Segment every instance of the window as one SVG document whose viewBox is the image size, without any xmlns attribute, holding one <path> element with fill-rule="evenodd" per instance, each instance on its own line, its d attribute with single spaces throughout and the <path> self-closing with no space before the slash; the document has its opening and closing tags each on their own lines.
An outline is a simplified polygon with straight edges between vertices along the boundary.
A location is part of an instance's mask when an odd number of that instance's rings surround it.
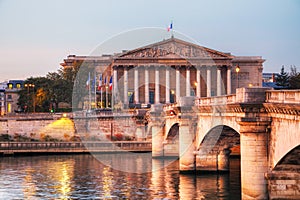
<svg viewBox="0 0 300 200">
<path fill-rule="evenodd" d="M 12 95 L 7 95 L 7 99 L 10 100 L 12 99 Z"/>
<path fill-rule="evenodd" d="M 190 94 L 191 96 L 195 96 L 195 90 L 193 89 L 191 89 Z"/>
<path fill-rule="evenodd" d="M 13 89 L 13 84 L 11 83 L 8 84 L 8 89 Z"/>
<path fill-rule="evenodd" d="M 8 103 L 7 106 L 7 112 L 10 113 L 11 113 L 11 103 Z"/>
<path fill-rule="evenodd" d="M 21 84 L 19 83 L 17 83 L 16 86 L 17 89 L 20 89 L 21 88 Z"/>
<path fill-rule="evenodd" d="M 154 98 L 155 94 L 154 91 L 150 91 L 149 94 L 149 100 L 150 104 L 154 104 Z"/>
<path fill-rule="evenodd" d="M 134 101 L 134 96 L 133 92 L 128 92 L 129 103 L 133 103 Z"/>
</svg>

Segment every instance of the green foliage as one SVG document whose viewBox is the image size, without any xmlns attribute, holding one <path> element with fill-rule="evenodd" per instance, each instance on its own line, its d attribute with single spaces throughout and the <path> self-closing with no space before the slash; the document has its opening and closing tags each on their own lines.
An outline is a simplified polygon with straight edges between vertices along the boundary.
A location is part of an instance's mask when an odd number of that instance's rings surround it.
<svg viewBox="0 0 300 200">
<path fill-rule="evenodd" d="M 280 74 L 276 77 L 276 85 L 280 86 L 284 88 L 287 88 L 289 85 L 289 74 L 285 71 L 284 66 L 282 66 Z"/>
<path fill-rule="evenodd" d="M 24 88 L 19 91 L 19 97 L 18 104 L 24 112 L 51 112 L 51 109 L 54 113 L 58 108 L 58 103 L 63 102 L 67 103 L 71 105 L 72 101 L 72 94 L 74 79 L 76 76 L 75 71 L 71 71 L 62 69 L 59 69 L 58 72 L 50 72 L 44 77 L 32 77 L 25 80 L 24 84 L 34 84 L 34 88 Z"/>
<path fill-rule="evenodd" d="M 276 84 L 284 89 L 300 89 L 300 74 L 297 70 L 296 66 L 291 66 L 290 71 L 289 73 L 285 71 L 284 66 L 282 66 L 280 74 L 277 76 L 276 80 Z"/>
<path fill-rule="evenodd" d="M 289 81 L 289 88 L 292 89 L 300 89 L 300 73 L 298 72 L 297 71 L 296 67 L 294 66 L 292 66 L 291 69 Z"/>
</svg>

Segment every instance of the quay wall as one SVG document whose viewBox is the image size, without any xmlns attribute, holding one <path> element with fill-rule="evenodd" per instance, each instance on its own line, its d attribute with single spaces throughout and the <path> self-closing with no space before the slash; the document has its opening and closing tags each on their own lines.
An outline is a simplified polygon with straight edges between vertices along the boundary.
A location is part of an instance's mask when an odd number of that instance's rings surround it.
<svg viewBox="0 0 300 200">
<path fill-rule="evenodd" d="M 89 140 L 102 140 L 109 139 L 113 137 L 116 139 L 130 139 L 137 137 L 136 132 L 137 127 L 135 121 L 130 117 L 119 117 L 105 116 L 85 118 L 83 117 L 75 118 L 71 113 L 64 117 L 63 114 L 22 114 L 24 115 L 5 116 L 0 118 L 0 136 L 5 135 L 16 141 L 20 140 L 20 138 L 30 139 L 42 141 L 51 141 L 55 140 L 62 141 L 69 141 L 78 140 L 79 138 Z"/>
</svg>

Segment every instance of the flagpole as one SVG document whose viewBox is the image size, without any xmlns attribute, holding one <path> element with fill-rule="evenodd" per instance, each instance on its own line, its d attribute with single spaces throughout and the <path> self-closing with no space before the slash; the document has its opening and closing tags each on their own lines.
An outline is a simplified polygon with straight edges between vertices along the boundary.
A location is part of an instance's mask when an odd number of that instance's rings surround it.
<svg viewBox="0 0 300 200">
<path fill-rule="evenodd" d="M 89 89 L 88 93 L 89 91 L 89 106 L 88 107 L 90 111 L 91 109 L 91 93 L 90 80 L 90 71 L 89 73 L 89 78 L 88 82 L 89 80 L 89 84 L 88 87 L 89 85 L 88 91 Z"/>
<path fill-rule="evenodd" d="M 174 31 L 173 26 L 173 21 L 171 21 L 171 25 L 172 29 L 171 27 L 172 30 L 171 35 L 172 33 L 171 38 L 174 38 L 174 34 L 173 29 Z"/>
<path fill-rule="evenodd" d="M 108 92 L 107 79 L 107 75 L 105 78 L 105 94 L 106 92 L 105 96 L 106 94 L 105 98 L 106 96 L 105 102 L 106 100 L 106 106 L 104 107 L 108 108 Z"/>
<path fill-rule="evenodd" d="M 94 95 L 95 95 L 94 99 L 95 105 L 95 110 L 97 107 L 97 100 L 96 87 L 96 81 L 97 83 L 96 78 L 96 72 L 94 75 Z"/>
<path fill-rule="evenodd" d="M 114 85 L 112 85 L 111 94 L 111 107 L 113 111 L 114 101 Z M 113 78 L 114 78 L 114 77 L 113 76 Z"/>
<path fill-rule="evenodd" d="M 100 73 L 99 78 L 99 85 L 98 85 L 100 89 L 100 96 L 101 94 L 100 99 L 100 108 L 103 108 L 103 96 L 102 87 L 103 89 L 102 85 L 103 87 L 102 80 L 103 78 L 102 73 Z"/>
</svg>

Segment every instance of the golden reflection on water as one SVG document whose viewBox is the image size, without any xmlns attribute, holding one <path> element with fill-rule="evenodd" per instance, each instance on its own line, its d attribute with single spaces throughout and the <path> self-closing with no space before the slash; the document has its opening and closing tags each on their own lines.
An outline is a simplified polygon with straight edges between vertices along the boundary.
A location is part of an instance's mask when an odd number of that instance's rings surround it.
<svg viewBox="0 0 300 200">
<path fill-rule="evenodd" d="M 28 167 L 25 171 L 26 175 L 25 175 L 23 183 L 22 182 L 23 188 L 24 199 L 28 199 L 29 200 L 33 199 L 36 193 L 36 186 L 33 180 L 33 176 L 32 176 L 35 172 L 35 170 L 30 167 Z"/>
<path fill-rule="evenodd" d="M 55 194 L 59 196 L 58 198 L 61 199 L 69 199 L 69 197 L 71 190 L 71 182 L 73 178 L 74 174 L 74 167 L 75 163 L 73 159 L 69 159 L 71 160 L 60 162 L 53 162 L 49 169 L 47 173 L 47 177 L 49 177 L 50 181 L 56 184 L 52 187 L 55 189 Z"/>
<path fill-rule="evenodd" d="M 108 168 L 107 166 L 103 168 L 103 183 L 104 197 L 110 197 L 111 195 L 111 188 L 113 188 L 113 184 L 112 182 L 113 178 L 112 171 L 111 173 L 109 166 Z"/>
</svg>

